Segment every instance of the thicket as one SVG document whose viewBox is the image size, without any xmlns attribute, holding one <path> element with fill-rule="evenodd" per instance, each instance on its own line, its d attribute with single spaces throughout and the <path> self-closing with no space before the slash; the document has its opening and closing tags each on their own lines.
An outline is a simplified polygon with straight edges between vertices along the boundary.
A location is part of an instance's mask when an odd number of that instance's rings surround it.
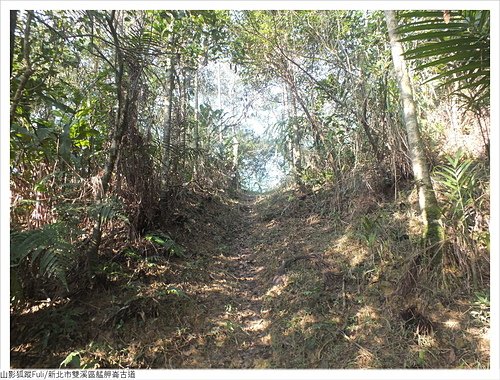
<svg viewBox="0 0 500 380">
<path fill-rule="evenodd" d="M 165 252 L 180 253 L 168 235 L 151 234 L 182 218 L 176 208 L 190 193 L 223 196 L 249 185 L 248 178 L 265 179 L 268 161 L 273 159 L 304 194 L 328 188 L 333 212 L 347 213 L 361 194 L 371 203 L 386 201 L 408 203 L 412 200 L 413 173 L 383 12 L 371 11 L 163 11 L 12 11 L 11 16 L 11 162 L 11 296 L 14 301 L 59 295 L 84 288 L 96 281 L 111 256 L 125 254 L 127 244 L 142 238 L 158 239 Z M 444 217 L 443 259 L 438 263 L 445 282 L 464 274 L 474 287 L 486 281 L 489 253 L 489 11 L 400 12 L 400 31 L 411 73 L 426 158 Z M 247 117 L 260 112 L 257 99 L 261 99 L 274 114 L 265 136 L 258 136 L 243 125 Z"/>
</svg>

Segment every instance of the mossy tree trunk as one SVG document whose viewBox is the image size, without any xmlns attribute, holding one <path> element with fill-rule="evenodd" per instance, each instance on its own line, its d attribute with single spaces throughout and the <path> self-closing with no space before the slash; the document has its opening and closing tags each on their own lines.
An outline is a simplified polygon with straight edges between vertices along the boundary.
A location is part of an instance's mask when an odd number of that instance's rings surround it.
<svg viewBox="0 0 500 380">
<path fill-rule="evenodd" d="M 424 225 L 423 235 L 431 248 L 431 252 L 434 256 L 433 263 L 440 263 L 442 254 L 440 247 L 443 237 L 443 230 L 441 220 L 441 212 L 433 188 L 425 155 L 423 143 L 418 124 L 416 112 L 416 107 L 412 92 L 410 78 L 403 55 L 403 48 L 397 30 L 397 23 L 395 12 L 388 10 L 385 13 L 389 36 L 393 61 L 400 92 L 400 98 L 402 103 L 405 126 L 407 131 L 408 141 L 414 177 L 417 185 L 419 200 L 419 205 Z"/>
</svg>

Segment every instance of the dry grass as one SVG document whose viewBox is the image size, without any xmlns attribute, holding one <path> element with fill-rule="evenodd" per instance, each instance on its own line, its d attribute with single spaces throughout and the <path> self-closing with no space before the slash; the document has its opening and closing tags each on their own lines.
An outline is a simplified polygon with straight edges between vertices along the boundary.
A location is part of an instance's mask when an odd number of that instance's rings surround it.
<svg viewBox="0 0 500 380">
<path fill-rule="evenodd" d="M 159 261 L 121 255 L 104 286 L 66 300 L 52 301 L 16 311 L 12 316 L 12 363 L 14 367 L 57 367 L 71 351 L 79 351 L 82 364 L 88 367 L 175 368 L 487 368 L 489 364 L 489 310 L 484 299 L 476 296 L 458 282 L 447 290 L 439 287 L 432 276 L 416 278 L 419 287 L 411 287 L 404 298 L 398 290 L 398 285 L 407 273 L 417 246 L 411 227 L 415 220 L 410 207 L 399 207 L 402 202 L 371 201 L 369 210 L 362 204 L 363 211 L 330 209 L 328 192 L 304 194 L 289 190 L 257 198 L 210 198 L 200 195 L 186 198 L 186 207 L 176 210 L 183 215 L 182 223 L 167 227 L 172 238 L 185 248 L 186 257 L 167 257 Z M 411 306 L 432 323 L 432 331 L 419 331 L 417 323 L 405 323 L 400 312 Z M 147 251 L 147 243 L 135 247 L 138 253 Z"/>
</svg>

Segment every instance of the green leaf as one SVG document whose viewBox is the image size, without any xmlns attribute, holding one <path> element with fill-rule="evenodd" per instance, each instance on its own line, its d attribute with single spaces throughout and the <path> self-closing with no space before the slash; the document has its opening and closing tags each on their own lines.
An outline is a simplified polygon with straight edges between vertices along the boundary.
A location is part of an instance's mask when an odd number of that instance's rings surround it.
<svg viewBox="0 0 500 380">
<path fill-rule="evenodd" d="M 433 17 L 438 18 L 442 18 L 443 16 L 443 12 L 441 11 L 423 11 L 417 10 L 415 11 L 409 11 L 399 12 L 398 15 L 401 18 L 423 18 L 421 17 L 429 18 Z M 453 10 L 452 12 L 451 10 L 452 14 L 453 16 Z"/>
<path fill-rule="evenodd" d="M 21 264 L 28 264 L 36 268 L 41 275 L 48 278 L 55 277 L 67 290 L 66 272 L 72 265 L 76 263 L 74 246 L 70 243 L 69 239 L 76 234 L 78 234 L 78 230 L 70 227 L 62 222 L 49 224 L 40 229 L 20 232 L 12 231 L 10 239 L 11 245 L 11 256 L 10 258 L 11 268 L 21 268 Z"/>
<path fill-rule="evenodd" d="M 420 70 L 424 68 L 437 66 L 441 64 L 444 64 L 449 63 L 455 61 L 466 60 L 468 64 L 471 59 L 474 59 L 469 52 L 461 52 L 463 53 L 458 53 L 451 56 L 446 57 L 435 60 L 431 62 L 427 63 L 417 66 L 417 69 Z M 481 59 L 475 59 L 478 63 Z"/>
<path fill-rule="evenodd" d="M 477 43 L 470 44 L 470 39 L 468 44 L 461 38 L 462 42 L 455 43 L 455 40 L 449 40 L 437 43 L 430 44 L 424 45 L 414 49 L 406 51 L 403 56 L 407 59 L 420 59 L 438 55 L 442 55 L 447 54 L 461 52 L 476 52 L 481 49 L 487 50 L 489 56 L 489 47 L 483 44 Z"/>
<path fill-rule="evenodd" d="M 406 42 L 418 40 L 427 40 L 439 38 L 449 38 L 453 36 L 457 36 L 458 37 L 462 35 L 464 31 L 460 30 L 448 30 L 446 31 L 441 31 L 422 33 L 414 35 L 411 35 L 400 39 L 399 41 L 402 42 Z"/>
<path fill-rule="evenodd" d="M 490 41 L 489 32 L 489 12 L 474 10 L 454 11 L 452 15 L 456 21 L 445 24 L 442 13 L 435 11 L 422 11 L 402 12 L 401 17 L 405 19 L 412 17 L 419 17 L 419 20 L 412 20 L 398 28 L 401 34 L 407 34 L 399 41 L 406 42 L 416 41 L 418 45 L 404 53 L 405 59 L 413 60 L 430 58 L 430 62 L 424 62 L 417 66 L 416 70 L 423 70 L 427 68 L 434 68 L 440 72 L 424 83 L 443 78 L 447 81 L 440 86 L 446 86 L 455 82 L 462 82 L 458 88 L 463 89 L 469 88 L 475 91 L 474 98 L 479 99 L 486 99 L 489 94 Z"/>
<path fill-rule="evenodd" d="M 145 239 L 160 246 L 166 250 L 170 254 L 181 257 L 184 257 L 184 248 L 178 244 L 169 236 L 167 234 L 158 232 L 159 233 L 148 234 Z"/>
<path fill-rule="evenodd" d="M 441 84 L 442 87 L 444 87 L 455 82 L 462 81 L 469 81 L 472 79 L 482 77 L 479 81 L 469 82 L 467 85 L 461 86 L 456 91 L 463 89 L 467 87 L 468 88 L 476 87 L 482 84 L 488 83 L 490 82 L 489 75 L 483 72 L 478 72 L 476 73 L 469 73 L 465 75 L 456 77 L 449 80 Z M 430 78 L 427 82 L 434 80 L 434 78 Z"/>
<path fill-rule="evenodd" d="M 430 79 L 426 82 L 430 81 L 440 79 L 444 77 L 448 77 L 453 75 L 454 74 L 459 73 L 465 71 L 471 71 L 470 75 L 473 75 L 472 71 L 478 69 L 482 69 L 482 68 L 484 64 L 483 62 L 472 62 L 472 63 L 457 67 L 457 68 L 450 70 L 449 70 Z M 476 72 L 481 75 L 487 75 L 488 73 L 483 71 L 483 70 Z M 427 66 L 422 65 L 422 66 L 417 67 L 420 69 Z M 430 65 L 433 66 L 435 65 Z"/>
<path fill-rule="evenodd" d="M 167 294 L 172 294 L 180 297 L 189 299 L 190 297 L 182 290 L 174 287 L 170 287 L 165 290 L 166 295 Z"/>
<path fill-rule="evenodd" d="M 464 37 L 459 37 L 451 39 L 444 40 L 428 43 L 418 46 L 412 49 L 408 50 L 404 53 L 405 55 L 410 54 L 422 52 L 448 46 L 459 46 L 465 44 L 467 45 L 472 44 L 477 44 L 484 43 L 488 46 L 483 39 L 479 38 L 472 38 L 469 36 Z"/>
<path fill-rule="evenodd" d="M 479 101 L 488 97 L 489 95 L 490 82 L 490 78 L 489 75 L 488 75 L 476 81 L 474 81 L 470 83 L 462 85 L 456 90 L 457 92 L 466 89 L 475 88 L 479 88 L 484 87 L 481 91 L 482 95 L 476 98 L 478 102 Z M 442 84 L 445 86 L 450 83 L 447 82 Z"/>
<path fill-rule="evenodd" d="M 398 31 L 402 34 L 412 32 L 423 31 L 442 30 L 447 32 L 454 31 L 462 31 L 467 30 L 468 24 L 466 23 L 451 23 L 451 22 L 447 24 L 442 21 L 439 23 L 430 22 L 425 24 L 410 24 L 398 27 Z"/>
<path fill-rule="evenodd" d="M 478 27 L 480 30 L 487 26 L 489 31 L 490 10 L 486 10 L 484 11 L 479 11 L 480 13 L 480 18 Z"/>
<path fill-rule="evenodd" d="M 68 368 L 66 367 L 73 368 L 80 368 L 81 363 L 81 359 L 80 352 L 78 351 L 73 351 L 61 362 L 60 367 L 61 368 Z"/>
</svg>

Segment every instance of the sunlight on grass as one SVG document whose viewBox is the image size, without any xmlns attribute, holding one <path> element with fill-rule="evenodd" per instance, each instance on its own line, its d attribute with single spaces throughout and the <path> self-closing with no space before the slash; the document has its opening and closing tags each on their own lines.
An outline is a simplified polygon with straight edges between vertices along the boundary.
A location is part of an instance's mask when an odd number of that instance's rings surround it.
<svg viewBox="0 0 500 380">
<path fill-rule="evenodd" d="M 448 328 L 452 330 L 459 330 L 461 327 L 460 322 L 454 319 L 449 319 L 443 323 Z"/>
<path fill-rule="evenodd" d="M 358 354 L 356 358 L 356 363 L 359 368 L 375 368 L 377 367 L 376 362 L 376 357 L 370 352 L 365 349 L 361 348 L 358 353 Z"/>
<path fill-rule="evenodd" d="M 364 246 L 348 235 L 346 234 L 337 239 L 334 248 L 327 251 L 327 254 L 342 255 L 351 267 L 355 267 L 361 263 L 366 260 L 369 255 L 369 250 Z"/>
</svg>

